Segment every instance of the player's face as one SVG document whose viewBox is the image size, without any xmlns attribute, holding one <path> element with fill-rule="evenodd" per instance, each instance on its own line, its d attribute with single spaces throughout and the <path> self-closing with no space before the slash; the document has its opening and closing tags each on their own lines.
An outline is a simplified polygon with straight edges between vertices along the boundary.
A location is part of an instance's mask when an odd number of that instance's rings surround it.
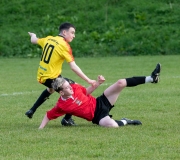
<svg viewBox="0 0 180 160">
<path fill-rule="evenodd" d="M 75 29 L 71 27 L 70 26 L 69 30 L 64 30 L 63 35 L 67 42 L 71 42 L 75 37 Z"/>
<path fill-rule="evenodd" d="M 67 81 L 63 84 L 62 88 L 63 86 L 63 89 L 64 90 L 60 91 L 62 96 L 67 97 L 71 96 L 73 93 L 74 93 L 72 88 L 68 82 Z"/>
</svg>

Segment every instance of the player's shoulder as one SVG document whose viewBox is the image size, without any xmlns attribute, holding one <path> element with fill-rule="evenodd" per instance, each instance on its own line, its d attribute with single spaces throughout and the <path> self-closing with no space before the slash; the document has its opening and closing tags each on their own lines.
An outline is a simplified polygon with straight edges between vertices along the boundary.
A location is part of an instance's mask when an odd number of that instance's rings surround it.
<svg viewBox="0 0 180 160">
<path fill-rule="evenodd" d="M 72 88 L 73 87 L 76 88 L 81 87 L 81 85 L 75 82 L 75 83 L 70 84 Z"/>
<path fill-rule="evenodd" d="M 48 39 L 53 38 L 53 36 L 45 36 L 47 37 L 38 38 L 38 41 L 44 41 Z"/>
<path fill-rule="evenodd" d="M 70 86 L 74 86 L 72 87 L 77 86 L 79 85 L 79 84 L 75 82 L 76 83 L 70 83 Z"/>
<path fill-rule="evenodd" d="M 85 88 L 87 87 L 80 85 L 82 84 L 74 83 L 74 85 L 78 88 Z"/>
<path fill-rule="evenodd" d="M 53 37 L 49 37 L 52 38 L 58 42 L 63 46 L 68 44 L 63 37 L 59 36 L 55 36 Z"/>
<path fill-rule="evenodd" d="M 39 39 L 44 39 L 53 38 L 53 36 L 50 35 L 46 36 Z"/>
</svg>

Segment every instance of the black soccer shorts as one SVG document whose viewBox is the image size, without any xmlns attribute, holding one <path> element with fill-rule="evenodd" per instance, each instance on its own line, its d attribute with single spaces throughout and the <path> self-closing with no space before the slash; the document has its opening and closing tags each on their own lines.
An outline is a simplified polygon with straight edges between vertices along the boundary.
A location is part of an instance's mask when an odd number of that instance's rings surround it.
<svg viewBox="0 0 180 160">
<path fill-rule="evenodd" d="M 110 110 L 115 106 L 110 104 L 110 103 L 104 94 L 102 94 L 102 95 L 96 98 L 96 107 L 93 120 L 92 119 L 92 123 L 99 125 L 99 121 L 106 116 L 110 116 L 109 115 Z"/>
</svg>

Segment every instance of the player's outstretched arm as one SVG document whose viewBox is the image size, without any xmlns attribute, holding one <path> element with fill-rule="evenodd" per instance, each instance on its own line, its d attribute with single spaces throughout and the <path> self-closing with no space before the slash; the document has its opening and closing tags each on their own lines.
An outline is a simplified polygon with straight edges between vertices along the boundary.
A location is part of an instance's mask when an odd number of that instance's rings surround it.
<svg viewBox="0 0 180 160">
<path fill-rule="evenodd" d="M 40 124 L 39 129 L 43 129 L 47 124 L 49 121 L 48 116 L 47 118 L 47 114 L 46 114 L 43 119 L 41 125 Z"/>
<path fill-rule="evenodd" d="M 36 44 L 37 44 L 38 39 L 35 33 L 29 32 L 27 33 L 30 35 L 31 39 L 31 43 Z"/>
<path fill-rule="evenodd" d="M 87 95 L 91 94 L 94 90 L 98 88 L 100 84 L 101 85 L 105 80 L 105 78 L 101 75 L 99 75 L 96 82 L 92 87 L 92 85 L 86 88 L 86 91 Z"/>
<path fill-rule="evenodd" d="M 96 81 L 94 80 L 89 79 L 83 72 L 75 62 L 76 61 L 73 61 L 69 63 L 70 67 L 72 70 L 73 71 L 80 77 L 88 83 L 92 85 L 95 85 Z"/>
</svg>

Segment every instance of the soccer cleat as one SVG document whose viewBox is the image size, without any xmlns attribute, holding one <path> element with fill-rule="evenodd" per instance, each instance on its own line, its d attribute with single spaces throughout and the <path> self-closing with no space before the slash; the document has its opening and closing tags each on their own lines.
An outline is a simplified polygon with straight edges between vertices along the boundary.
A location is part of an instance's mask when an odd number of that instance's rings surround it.
<svg viewBox="0 0 180 160">
<path fill-rule="evenodd" d="M 75 124 L 73 119 L 71 119 L 71 118 L 67 120 L 64 118 L 61 120 L 61 124 L 64 126 L 75 126 L 77 124 Z"/>
<path fill-rule="evenodd" d="M 156 67 L 152 73 L 151 74 L 152 79 L 153 77 L 153 82 L 151 83 L 158 83 L 159 82 L 159 78 L 161 70 L 161 65 L 159 62 L 156 66 Z"/>
<path fill-rule="evenodd" d="M 128 125 L 143 125 L 141 124 L 143 123 L 138 120 L 131 120 L 126 118 L 122 118 L 121 120 L 125 120 L 126 121 Z"/>
<path fill-rule="evenodd" d="M 28 118 L 32 118 L 34 113 L 34 111 L 30 110 L 28 110 L 25 114 Z"/>
</svg>

